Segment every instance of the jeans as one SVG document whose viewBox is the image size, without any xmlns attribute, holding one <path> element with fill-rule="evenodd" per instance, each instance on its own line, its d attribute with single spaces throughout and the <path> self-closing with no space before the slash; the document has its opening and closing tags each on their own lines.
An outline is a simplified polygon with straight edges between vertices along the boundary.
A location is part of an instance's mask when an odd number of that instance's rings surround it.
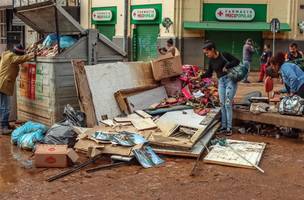
<svg viewBox="0 0 304 200">
<path fill-rule="evenodd" d="M 232 106 L 234 97 L 236 93 L 237 87 L 237 83 L 232 80 L 226 75 L 219 79 L 219 94 L 221 109 L 221 128 L 224 129 L 231 130 L 232 128 Z"/>
<path fill-rule="evenodd" d="M 243 60 L 243 63 L 246 68 L 247 68 L 248 72 L 244 79 L 244 81 L 248 80 L 248 77 L 250 72 L 250 68 L 251 62 Z"/>
<path fill-rule="evenodd" d="M 8 128 L 9 124 L 8 119 L 9 121 L 10 105 L 10 100 L 9 96 L 8 96 L 5 94 L 0 92 L 0 128 L 5 129 L 3 128 Z"/>
</svg>

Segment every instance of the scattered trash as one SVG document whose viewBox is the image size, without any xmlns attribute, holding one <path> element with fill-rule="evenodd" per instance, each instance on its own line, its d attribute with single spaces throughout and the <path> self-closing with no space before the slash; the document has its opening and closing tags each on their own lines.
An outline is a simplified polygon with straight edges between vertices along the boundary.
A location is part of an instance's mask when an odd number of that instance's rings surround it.
<svg viewBox="0 0 304 200">
<path fill-rule="evenodd" d="M 133 152 L 139 163 L 145 168 L 149 168 L 160 165 L 161 164 L 165 162 L 157 156 L 150 146 L 143 146 L 142 148 L 138 149 L 134 149 Z"/>
<path fill-rule="evenodd" d="M 29 121 L 23 125 L 12 132 L 11 139 L 12 143 L 23 149 L 30 150 L 34 149 L 35 148 L 35 144 L 43 141 L 46 130 L 47 132 L 47 128 L 46 126 L 42 124 Z"/>
<path fill-rule="evenodd" d="M 73 127 L 69 126 L 65 126 L 58 124 L 54 124 L 47 132 L 43 140 L 43 143 L 47 144 L 66 145 L 70 148 L 74 147 L 74 146 L 76 142 L 77 134 L 74 132 Z"/>
</svg>

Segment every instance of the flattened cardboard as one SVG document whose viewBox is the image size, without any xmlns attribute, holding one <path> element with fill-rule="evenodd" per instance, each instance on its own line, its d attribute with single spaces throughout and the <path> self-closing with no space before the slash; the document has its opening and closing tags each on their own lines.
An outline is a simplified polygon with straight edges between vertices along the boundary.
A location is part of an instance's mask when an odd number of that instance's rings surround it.
<svg viewBox="0 0 304 200">
<path fill-rule="evenodd" d="M 67 155 L 72 162 L 75 163 L 78 161 L 79 157 L 79 155 L 71 148 L 69 148 L 67 152 Z"/>
</svg>

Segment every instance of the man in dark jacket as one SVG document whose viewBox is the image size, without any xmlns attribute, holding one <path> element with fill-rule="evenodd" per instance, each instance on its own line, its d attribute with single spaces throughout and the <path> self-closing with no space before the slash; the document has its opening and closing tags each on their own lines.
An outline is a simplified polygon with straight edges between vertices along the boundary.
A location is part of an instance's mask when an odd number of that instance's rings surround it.
<svg viewBox="0 0 304 200">
<path fill-rule="evenodd" d="M 25 51 L 22 45 L 19 44 L 14 47 L 13 51 L 6 51 L 1 54 L 0 69 L 0 134 L 6 134 L 10 132 L 8 128 L 9 124 L 8 122 L 10 110 L 10 106 L 9 105 L 10 99 L 9 97 L 13 95 L 14 92 L 15 82 L 18 75 L 19 69 L 19 65 L 30 60 L 34 57 L 34 54 L 24 55 Z"/>
<path fill-rule="evenodd" d="M 250 67 L 252 60 L 253 55 L 255 51 L 254 46 L 253 48 L 253 43 L 252 39 L 248 38 L 245 43 L 243 47 L 243 64 L 247 67 L 248 71 L 248 72 L 246 76 L 243 81 L 245 83 L 250 83 L 250 80 L 249 82 L 248 78 L 250 71 Z"/>
</svg>

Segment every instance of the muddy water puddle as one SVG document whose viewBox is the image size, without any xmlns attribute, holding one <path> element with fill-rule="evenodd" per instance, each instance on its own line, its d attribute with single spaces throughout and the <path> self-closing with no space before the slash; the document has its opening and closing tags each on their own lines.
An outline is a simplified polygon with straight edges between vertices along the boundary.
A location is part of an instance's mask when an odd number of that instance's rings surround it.
<svg viewBox="0 0 304 200">
<path fill-rule="evenodd" d="M 28 151 L 23 151 L 14 145 L 11 144 L 9 136 L 0 136 L 0 192 L 4 192 L 8 191 L 13 188 L 13 186 L 26 177 L 31 176 L 28 172 L 28 170 L 32 168 L 32 163 L 31 158 L 32 152 Z"/>
</svg>

